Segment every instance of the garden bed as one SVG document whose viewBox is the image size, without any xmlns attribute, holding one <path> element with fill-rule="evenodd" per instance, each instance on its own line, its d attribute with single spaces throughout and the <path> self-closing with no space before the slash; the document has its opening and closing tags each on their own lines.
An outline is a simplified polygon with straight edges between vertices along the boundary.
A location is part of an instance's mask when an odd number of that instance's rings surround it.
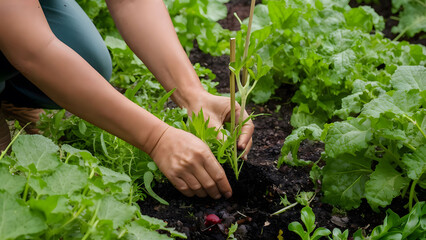
<svg viewBox="0 0 426 240">
<path fill-rule="evenodd" d="M 341 214 L 330 205 L 321 202 L 321 193 L 309 178 L 310 167 L 293 167 L 283 166 L 277 170 L 277 162 L 284 140 L 291 132 L 290 117 L 294 106 L 290 100 L 294 92 L 293 86 L 284 85 L 277 90 L 274 98 L 267 103 L 262 105 L 249 104 L 247 111 L 265 115 L 257 117 L 254 121 L 255 129 L 253 136 L 253 146 L 239 178 L 237 182 L 231 169 L 225 168 L 233 189 L 233 197 L 229 199 L 221 199 L 216 201 L 211 199 L 187 198 L 180 194 L 170 183 L 160 183 L 155 186 L 154 191 L 170 203 L 170 206 L 163 205 L 152 199 L 148 199 L 140 203 L 142 213 L 162 219 L 171 226 L 182 232 L 186 233 L 189 239 L 226 239 L 226 232 L 231 223 L 239 222 L 239 227 L 236 233 L 237 239 L 276 239 L 282 230 L 284 239 L 300 239 L 297 235 L 289 231 L 287 227 L 291 222 L 300 220 L 300 212 L 302 208 L 301 204 L 277 216 L 269 216 L 274 212 L 283 207 L 280 203 L 280 197 L 287 195 L 290 201 L 294 203 L 294 197 L 301 191 L 317 191 L 316 196 L 310 205 L 316 216 L 316 225 L 331 229 L 336 228 L 349 229 L 351 236 L 357 229 L 363 229 L 368 233 L 376 226 L 382 223 L 386 212 L 374 213 L 365 200 L 358 209 Z M 217 76 L 218 92 L 229 92 L 228 61 L 228 56 L 213 57 L 202 53 L 196 46 L 191 52 L 190 57 L 192 62 L 211 69 Z M 226 5 L 229 11 L 228 17 L 220 22 L 223 27 L 234 30 L 238 30 L 238 23 L 233 16 L 234 11 L 242 18 L 248 17 L 249 1 L 232 1 Z M 299 151 L 301 158 L 314 161 L 319 159 L 324 147 L 320 142 L 304 141 Z M 204 224 L 205 216 L 212 213 L 218 215 L 222 220 L 222 224 L 207 228 Z M 408 213 L 402 201 L 397 197 L 389 208 L 401 215 Z M 382 5 L 375 5 L 376 11 L 389 19 L 389 11 Z M 387 24 L 385 32 L 388 37 L 392 37 L 389 29 L 393 24 Z M 422 39 L 413 39 L 412 43 L 421 43 Z"/>
</svg>

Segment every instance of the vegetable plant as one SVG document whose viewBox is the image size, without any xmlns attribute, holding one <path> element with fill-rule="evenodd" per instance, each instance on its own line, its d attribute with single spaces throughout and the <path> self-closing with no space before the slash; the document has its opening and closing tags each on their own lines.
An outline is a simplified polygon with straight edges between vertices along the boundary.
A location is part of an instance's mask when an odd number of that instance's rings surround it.
<svg viewBox="0 0 426 240">
<path fill-rule="evenodd" d="M 0 204 L 4 207 L 0 209 L 0 216 L 9 216 L 9 220 L 3 219 L 0 229 L 0 239 L 21 239 L 25 238 L 46 239 L 135 239 L 141 236 L 158 239 L 170 239 L 165 235 L 161 235 L 155 231 L 160 229 L 168 232 L 174 237 L 186 238 L 186 236 L 166 226 L 163 221 L 145 216 L 139 212 L 132 196 L 134 192 L 129 175 L 119 173 L 99 165 L 99 160 L 87 151 L 77 149 L 65 144 L 60 147 L 41 135 L 20 135 L 13 144 L 11 155 L 0 157 L 0 178 L 3 183 L 0 187 Z"/>
<path fill-rule="evenodd" d="M 305 226 L 305 230 L 303 227 L 299 222 L 292 222 L 288 227 L 289 230 L 294 232 L 298 234 L 303 240 L 316 240 L 321 238 L 322 237 L 330 235 L 331 231 L 327 229 L 322 227 L 318 228 L 316 228 L 315 221 L 315 216 L 312 210 L 308 205 L 301 210 L 301 219 Z"/>
</svg>

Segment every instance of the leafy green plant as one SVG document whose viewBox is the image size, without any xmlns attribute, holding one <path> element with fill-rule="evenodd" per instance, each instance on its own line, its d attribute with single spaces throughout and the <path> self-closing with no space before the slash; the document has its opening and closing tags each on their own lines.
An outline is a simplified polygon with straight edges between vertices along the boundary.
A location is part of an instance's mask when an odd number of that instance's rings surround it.
<svg viewBox="0 0 426 240">
<path fill-rule="evenodd" d="M 303 206 L 309 206 L 310 202 L 314 199 L 315 195 L 315 193 L 313 192 L 301 192 L 296 195 L 294 203 L 290 203 L 288 200 L 286 195 L 283 197 L 281 197 L 281 204 L 285 207 L 271 214 L 271 216 L 280 214 L 294 207 L 298 204 L 300 204 Z"/>
<path fill-rule="evenodd" d="M 165 3 L 168 9 L 180 41 L 187 52 L 189 52 L 193 47 L 194 40 L 196 40 L 199 48 L 203 51 L 215 56 L 223 55 L 223 54 L 228 53 L 228 40 L 231 35 L 231 31 L 222 28 L 220 24 L 216 21 L 223 19 L 227 16 L 227 9 L 224 3 L 228 2 L 230 0 L 181 0 L 177 1 L 173 0 L 166 0 Z"/>
<path fill-rule="evenodd" d="M 303 227 L 299 222 L 292 222 L 288 227 L 289 230 L 294 232 L 298 234 L 303 240 L 316 240 L 326 236 L 330 235 L 331 231 L 327 229 L 322 227 L 316 228 L 315 221 L 315 216 L 312 210 L 308 205 L 301 210 L 301 219 L 305 226 L 306 230 Z"/>
<path fill-rule="evenodd" d="M 399 40 L 402 36 L 407 35 L 408 37 L 412 37 L 417 34 L 421 32 L 426 32 L 426 2 L 423 0 L 409 0 L 405 1 L 397 0 L 392 0 L 392 13 L 399 13 L 398 18 L 398 25 L 393 27 L 392 30 L 393 33 L 400 33 L 394 40 Z"/>
<path fill-rule="evenodd" d="M 242 126 L 253 116 L 251 116 L 244 120 L 244 113 L 248 97 L 251 92 L 255 87 L 259 79 L 267 73 L 270 69 L 268 66 L 264 65 L 260 56 L 251 52 L 249 53 L 250 40 L 252 21 L 254 12 L 255 2 L 256 1 L 252 0 L 251 3 L 249 21 L 246 33 L 246 39 L 243 45 L 242 33 L 239 32 L 236 39 L 231 39 L 230 43 L 231 55 L 231 59 L 229 68 L 231 71 L 230 79 L 231 99 L 230 106 L 231 104 L 231 123 L 230 134 L 234 140 L 232 147 L 231 165 L 235 173 L 237 180 L 243 163 L 239 164 L 239 160 L 245 153 L 238 154 L 237 145 L 237 139 L 242 133 Z M 236 119 L 235 112 L 235 82 L 237 84 L 239 96 L 241 97 L 240 107 L 239 119 Z"/>
<path fill-rule="evenodd" d="M 99 165 L 99 160 L 87 151 L 77 149 L 65 144 L 59 147 L 50 140 L 40 135 L 20 135 L 12 146 L 12 155 L 4 156 L 0 159 L 0 178 L 4 184 L 0 188 L 0 203 L 3 207 L 0 211 L 1 216 L 10 216 L 9 220 L 4 220 L 0 230 L 0 239 L 32 238 L 47 239 L 138 239 L 141 234 L 157 239 L 168 239 L 167 235 L 161 235 L 155 231 L 160 229 L 168 232 L 174 237 L 186 238 L 185 235 L 166 227 L 166 223 L 140 214 L 132 196 L 133 190 L 130 177 L 125 174 L 119 173 Z"/>
<path fill-rule="evenodd" d="M 370 235 L 364 236 L 362 230 L 358 230 L 354 235 L 354 240 L 369 239 L 367 240 L 386 239 L 426 239 L 426 224 L 425 226 L 424 221 L 426 214 L 426 205 L 424 201 L 416 204 L 413 208 L 408 214 L 401 218 L 395 213 L 392 210 L 388 209 L 383 224 L 378 226 L 374 228 Z"/>
</svg>

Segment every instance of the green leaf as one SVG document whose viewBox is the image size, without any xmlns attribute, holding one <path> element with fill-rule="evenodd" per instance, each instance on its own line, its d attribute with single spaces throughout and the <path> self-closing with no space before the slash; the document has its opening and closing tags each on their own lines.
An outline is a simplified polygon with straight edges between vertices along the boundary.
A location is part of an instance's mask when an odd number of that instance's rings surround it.
<svg viewBox="0 0 426 240">
<path fill-rule="evenodd" d="M 136 207 L 125 204 L 117 200 L 111 196 L 105 196 L 101 201 L 97 217 L 102 220 L 111 220 L 113 224 L 113 228 L 115 229 L 123 225 L 127 222 L 131 220 L 137 210 Z"/>
<path fill-rule="evenodd" d="M 322 129 L 315 124 L 308 125 L 310 126 L 301 127 L 295 130 L 286 138 L 283 146 L 281 150 L 281 155 L 278 162 L 278 167 L 283 163 L 293 166 L 301 166 L 306 165 L 310 163 L 310 161 L 306 161 L 302 159 L 299 160 L 297 155 L 301 142 L 306 139 L 314 140 L 319 141 L 321 137 Z"/>
<path fill-rule="evenodd" d="M 399 15 L 399 24 L 391 29 L 393 33 L 402 33 L 402 34 L 406 33 L 408 37 L 412 37 L 416 34 L 420 32 L 426 32 L 426 4 L 421 1 L 406 1 L 406 4 L 403 4 L 404 8 Z"/>
<path fill-rule="evenodd" d="M 317 240 L 321 238 L 322 237 L 329 236 L 331 233 L 331 231 L 325 228 L 321 227 L 319 228 L 317 228 L 311 237 L 312 240 Z"/>
<path fill-rule="evenodd" d="M 0 190 L 4 190 L 12 195 L 16 195 L 23 192 L 26 182 L 26 178 L 23 176 L 10 174 L 9 170 L 5 167 L 1 166 L 0 169 L 0 182 L 1 182 L 0 186 Z"/>
<path fill-rule="evenodd" d="M 55 169 L 59 164 L 58 154 L 59 147 L 56 145 L 49 139 L 40 135 L 20 135 L 17 139 L 13 145 L 12 149 L 15 154 L 18 161 L 16 166 L 22 166 L 27 168 L 31 165 L 33 165 L 37 171 L 46 171 Z"/>
<path fill-rule="evenodd" d="M 68 205 L 69 199 L 64 196 L 55 195 L 42 199 L 37 199 L 31 198 L 28 202 L 32 210 L 38 210 L 44 214 L 47 224 L 59 224 L 65 219 L 69 216 L 70 210 Z"/>
<path fill-rule="evenodd" d="M 30 186 L 40 195 L 72 195 L 73 193 L 82 189 L 87 185 L 88 178 L 88 174 L 79 167 L 74 165 L 65 164 L 61 164 L 51 175 L 46 176 L 42 178 L 42 184 L 39 179 L 31 178 L 29 182 Z"/>
<path fill-rule="evenodd" d="M 146 171 L 143 176 L 144 184 L 145 188 L 149 195 L 161 203 L 165 205 L 169 205 L 169 203 L 165 200 L 159 196 L 152 190 L 151 185 L 154 177 L 152 173 L 153 172 Z"/>
<path fill-rule="evenodd" d="M 316 226 L 315 223 L 315 215 L 312 210 L 309 206 L 305 206 L 301 211 L 301 219 L 303 223 L 304 223 L 307 230 L 308 236 L 314 230 Z"/>
<path fill-rule="evenodd" d="M 383 224 L 378 226 L 374 228 L 370 236 L 372 240 L 373 239 L 379 239 L 383 238 L 387 233 L 388 235 L 389 230 L 393 228 L 393 227 L 397 227 L 399 224 L 400 220 L 399 216 L 390 209 L 389 208 L 386 212 L 386 216 L 383 222 Z"/>
<path fill-rule="evenodd" d="M 150 229 L 155 230 L 164 230 L 170 232 L 171 235 L 174 236 L 187 239 L 186 238 L 186 235 L 176 231 L 174 229 L 166 227 L 167 226 L 167 222 L 164 222 L 163 220 L 155 218 L 145 215 L 141 215 L 139 220 L 137 222 L 141 225 Z"/>
<path fill-rule="evenodd" d="M 396 89 L 399 90 L 406 90 L 417 89 L 421 91 L 422 91 L 426 90 L 426 68 L 422 66 L 399 66 L 395 72 L 392 76 L 391 81 L 392 86 Z"/>
<path fill-rule="evenodd" d="M 325 141 L 325 151 L 327 155 L 333 158 L 339 156 L 337 155 L 348 153 L 354 155 L 358 152 L 368 147 L 368 142 L 372 139 L 372 135 L 370 127 L 370 121 L 365 121 L 363 122 L 359 119 L 353 119 L 343 122 L 335 122 L 329 129 Z"/>
<path fill-rule="evenodd" d="M 15 239 L 22 236 L 39 233 L 48 228 L 47 227 L 42 216 L 38 215 L 30 210 L 21 199 L 19 199 L 6 192 L 0 192 L 0 214 L 1 218 L 0 231 L 0 239 L 8 240 L 9 239 Z"/>
<path fill-rule="evenodd" d="M 405 178 L 388 163 L 384 162 L 380 162 L 376 167 L 374 172 L 371 174 L 370 179 L 366 184 L 365 189 L 365 194 L 368 202 L 374 211 L 379 211 L 378 207 L 385 207 L 391 203 L 392 199 L 400 195 L 402 189 L 409 184 L 409 180 Z"/>
<path fill-rule="evenodd" d="M 111 183 L 126 182 L 131 182 L 131 180 L 129 176 L 125 174 L 119 173 L 108 168 L 102 166 L 98 166 L 98 168 L 101 174 L 104 184 L 107 185 Z"/>
<path fill-rule="evenodd" d="M 335 158 L 325 157 L 326 165 L 323 170 L 323 184 L 322 188 L 324 193 L 324 197 L 323 201 L 335 205 L 341 206 L 346 209 L 356 208 L 360 205 L 361 200 L 364 196 L 364 192 L 365 184 L 372 172 L 371 167 L 371 160 L 365 157 L 360 152 L 355 156 L 347 154 L 341 155 Z"/>
<path fill-rule="evenodd" d="M 418 180 L 426 171 L 426 145 L 425 145 L 418 147 L 414 153 L 407 153 L 402 156 L 402 162 L 409 178 L 413 180 Z"/>
<path fill-rule="evenodd" d="M 303 228 L 303 226 L 298 222 L 293 222 L 289 224 L 288 227 L 289 230 L 294 232 L 298 234 L 301 238 L 302 239 L 308 239 L 309 235 Z"/>
<path fill-rule="evenodd" d="M 125 42 L 121 39 L 111 36 L 107 36 L 105 39 L 105 43 L 108 48 L 113 49 L 119 49 L 126 50 L 127 46 Z"/>
<path fill-rule="evenodd" d="M 371 15 L 366 12 L 364 8 L 353 8 L 346 12 L 344 14 L 346 21 L 347 26 L 351 28 L 358 28 L 367 33 L 371 33 L 373 25 L 372 19 L 373 20 Z"/>
<path fill-rule="evenodd" d="M 129 240 L 164 240 L 173 239 L 166 236 L 168 235 L 160 234 L 153 230 L 151 230 L 143 226 L 143 224 L 140 224 L 139 221 L 135 221 L 128 225 L 127 228 L 128 232 L 127 236 Z"/>
<path fill-rule="evenodd" d="M 348 72 L 352 70 L 352 67 L 355 63 L 357 59 L 355 53 L 352 49 L 348 49 L 346 50 L 341 52 L 334 55 L 333 55 L 331 59 L 334 66 L 335 72 L 340 76 L 344 76 L 348 74 Z"/>
</svg>

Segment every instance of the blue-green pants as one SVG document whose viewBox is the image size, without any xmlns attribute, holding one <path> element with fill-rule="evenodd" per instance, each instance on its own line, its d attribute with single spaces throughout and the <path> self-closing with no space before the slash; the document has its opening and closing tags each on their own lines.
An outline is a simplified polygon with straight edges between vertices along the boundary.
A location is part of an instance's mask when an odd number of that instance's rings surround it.
<svg viewBox="0 0 426 240">
<path fill-rule="evenodd" d="M 102 38 L 94 25 L 86 14 L 74 0 L 39 0 L 49 25 L 56 37 L 66 44 L 81 56 L 108 81 L 112 73 L 112 65 L 110 56 Z M 9 101 L 17 106 L 26 107 L 55 109 L 60 107 L 56 104 L 41 91 L 14 68 L 0 52 L 0 99 Z M 31 37 L 27 39 L 31 42 Z"/>
</svg>

